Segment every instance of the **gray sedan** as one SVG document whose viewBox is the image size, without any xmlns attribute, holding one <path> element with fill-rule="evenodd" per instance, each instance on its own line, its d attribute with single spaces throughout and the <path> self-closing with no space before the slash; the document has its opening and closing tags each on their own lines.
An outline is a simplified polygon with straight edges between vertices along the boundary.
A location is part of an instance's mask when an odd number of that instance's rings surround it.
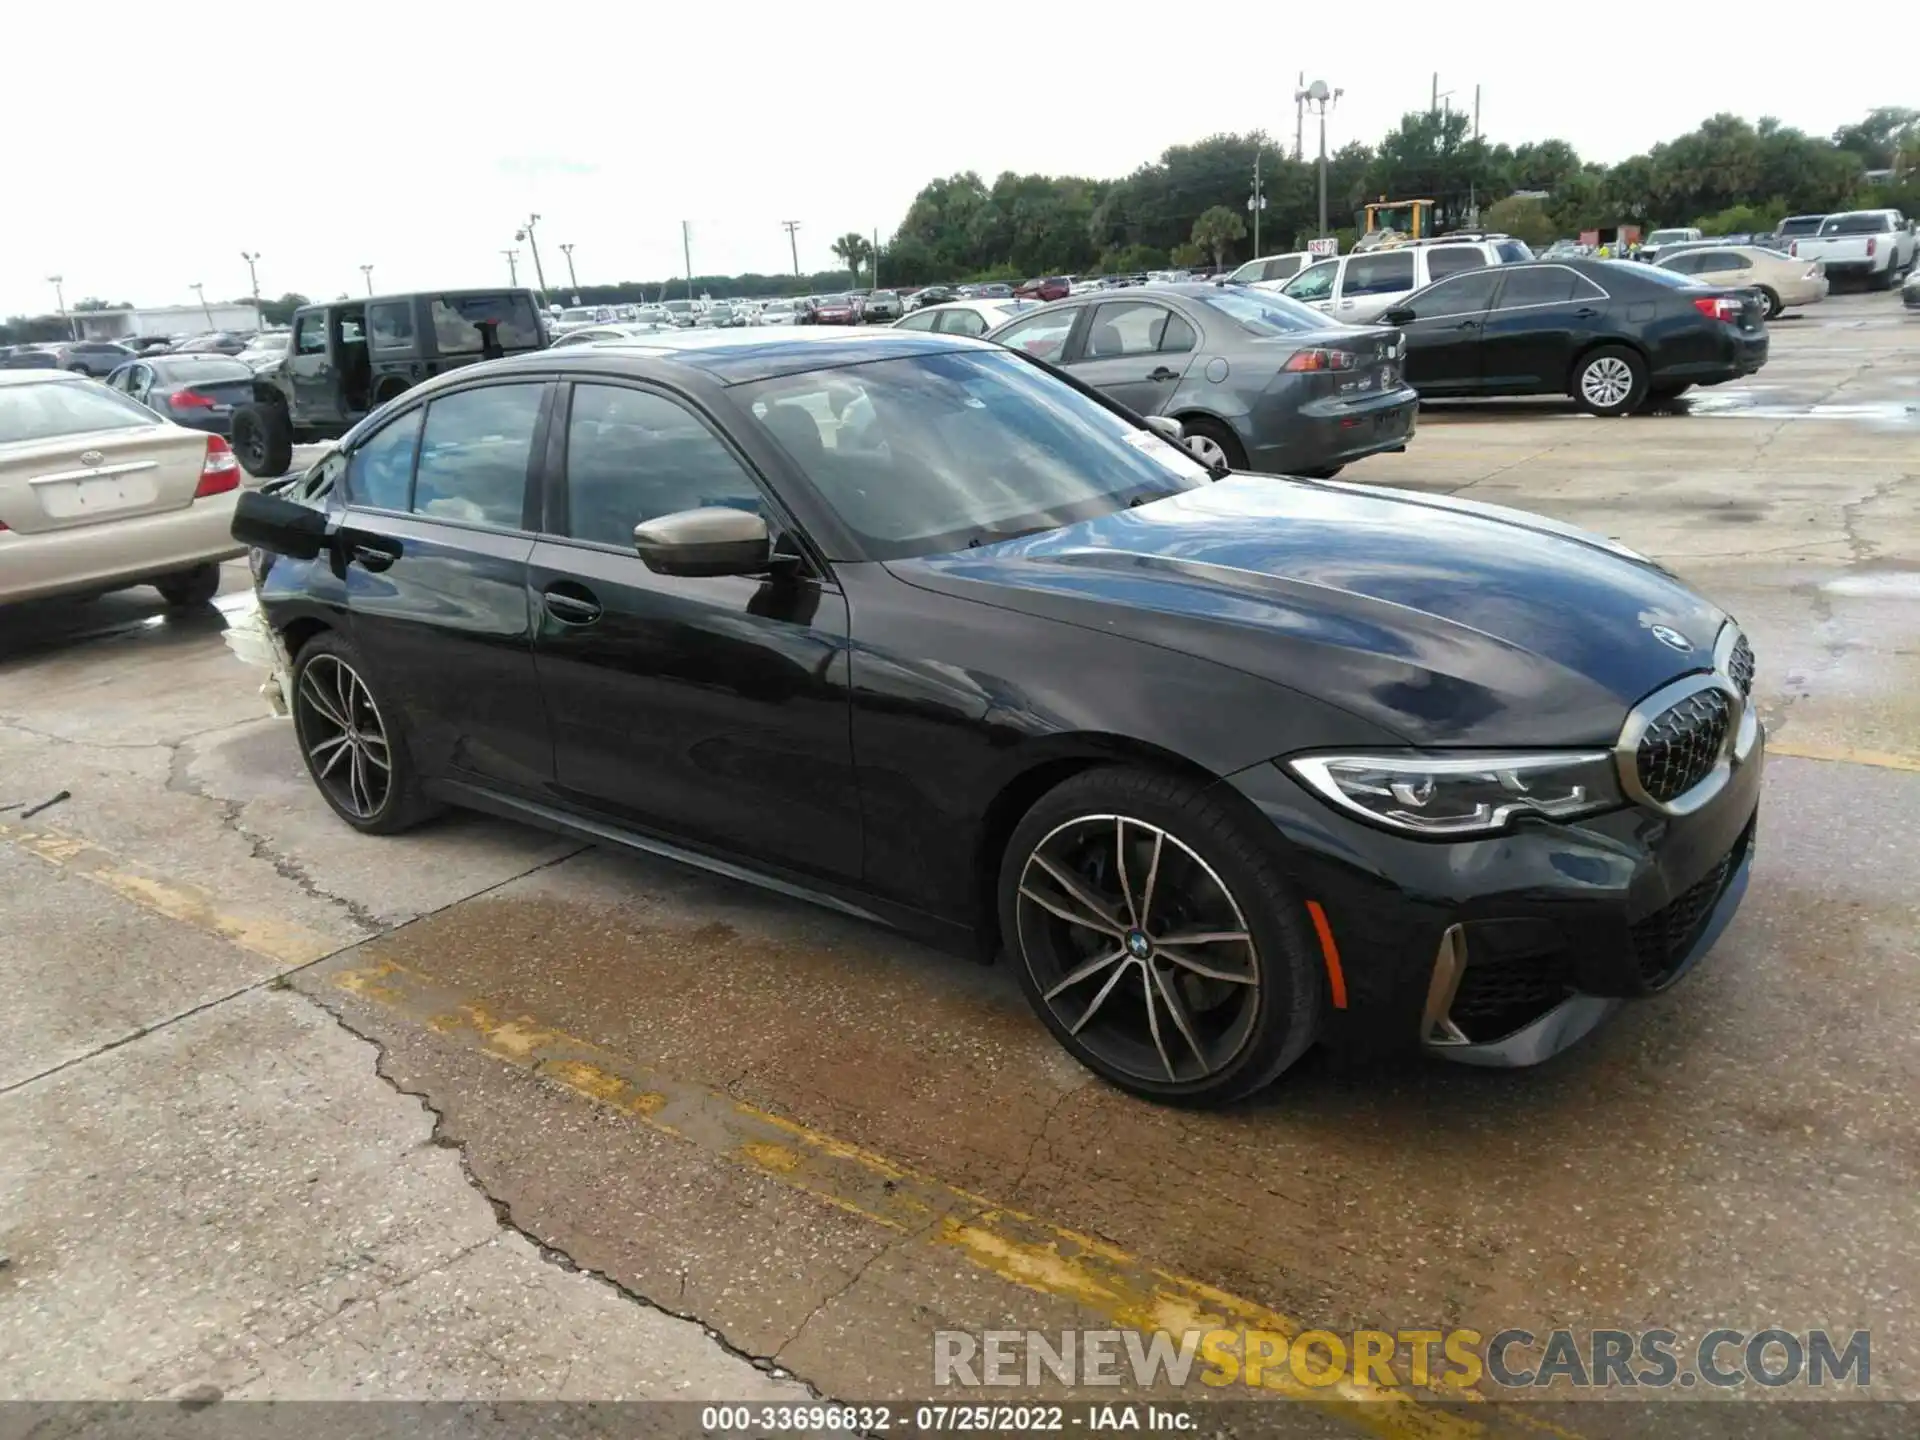
<svg viewBox="0 0 1920 1440">
<path fill-rule="evenodd" d="M 1405 343 L 1391 327 L 1330 325 L 1325 315 L 1285 297 L 1232 284 L 1159 284 L 1106 295 L 1073 296 L 1020 315 L 990 332 L 987 338 L 1045 360 L 1142 416 L 1164 416 L 1180 421 L 1188 447 L 1203 461 L 1231 469 L 1327 477 L 1368 454 L 1404 449 L 1414 429 L 1418 398 L 1402 377 Z"/>
</svg>

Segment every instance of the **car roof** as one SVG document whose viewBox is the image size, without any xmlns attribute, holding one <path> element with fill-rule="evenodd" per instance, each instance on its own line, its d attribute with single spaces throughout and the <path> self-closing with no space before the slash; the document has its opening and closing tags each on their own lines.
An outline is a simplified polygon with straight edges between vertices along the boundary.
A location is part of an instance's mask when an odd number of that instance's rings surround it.
<svg viewBox="0 0 1920 1440">
<path fill-rule="evenodd" d="M 967 338 L 885 327 L 837 332 L 781 327 L 730 331 L 683 331 L 642 338 L 528 352 L 487 363 L 489 373 L 551 368 L 559 356 L 569 368 L 594 360 L 645 359 L 701 373 L 718 383 L 729 386 L 810 371 L 920 355 L 999 347 Z M 474 366 L 450 373 L 450 378 L 474 373 Z"/>
</svg>

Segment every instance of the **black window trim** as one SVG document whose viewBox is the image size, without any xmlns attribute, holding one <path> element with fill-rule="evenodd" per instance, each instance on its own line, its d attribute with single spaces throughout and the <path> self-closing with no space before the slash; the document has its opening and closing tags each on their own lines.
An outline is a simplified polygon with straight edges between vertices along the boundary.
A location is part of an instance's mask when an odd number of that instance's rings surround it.
<svg viewBox="0 0 1920 1440">
<path fill-rule="evenodd" d="M 715 416 L 692 395 L 656 380 L 620 374 L 578 372 L 556 376 L 547 417 L 548 425 L 540 468 L 541 512 L 529 508 L 534 537 L 542 542 L 624 556 L 644 565 L 633 545 L 620 546 L 573 536 L 566 531 L 570 521 L 566 464 L 575 389 L 583 385 L 630 389 L 655 396 L 687 411 L 721 444 L 761 495 L 776 543 L 789 540 L 798 546 L 803 574 L 828 589 L 839 590 L 828 563 L 763 471 L 725 429 Z"/>
<path fill-rule="evenodd" d="M 1512 305 L 1502 304 L 1508 282 L 1517 266 L 1491 267 L 1501 272 L 1499 287 L 1487 309 L 1491 313 L 1554 307 L 1595 300 L 1611 300 L 1611 294 L 1587 276 L 1565 265 L 1536 265 L 1518 273 L 1538 273 L 1548 268 L 1561 270 L 1572 275 L 1577 283 L 1586 286 L 1589 293 L 1576 293 L 1563 299 Z"/>
<path fill-rule="evenodd" d="M 422 395 L 384 419 L 378 427 L 356 438 L 344 452 L 348 462 L 337 487 L 345 511 L 396 517 L 427 524 L 498 535 L 538 536 L 539 498 L 545 488 L 541 477 L 555 406 L 555 393 L 562 378 L 552 373 L 489 376 Z M 413 509 L 420 455 L 424 438 L 427 409 L 438 400 L 483 389 L 509 385 L 538 385 L 542 389 L 523 487 L 521 525 L 513 527 L 425 514 Z M 406 510 L 370 505 L 353 494 L 351 462 L 366 445 L 393 426 L 416 414 L 420 416 L 409 467 Z"/>
</svg>

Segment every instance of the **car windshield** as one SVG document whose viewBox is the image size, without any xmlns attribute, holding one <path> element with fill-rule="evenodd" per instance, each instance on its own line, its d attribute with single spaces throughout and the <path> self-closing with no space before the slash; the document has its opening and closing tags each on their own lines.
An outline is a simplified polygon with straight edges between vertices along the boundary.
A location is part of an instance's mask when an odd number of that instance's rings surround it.
<svg viewBox="0 0 1920 1440">
<path fill-rule="evenodd" d="M 896 293 L 888 290 L 873 291 L 869 298 L 874 301 L 891 302 L 898 298 Z"/>
<path fill-rule="evenodd" d="M 46 382 L 0 386 L 0 444 L 48 439 L 53 437 L 150 426 L 161 423 L 152 412 L 114 391 L 90 382 L 51 379 Z"/>
<path fill-rule="evenodd" d="M 1286 296 L 1264 292 L 1221 289 L 1200 296 L 1202 304 L 1231 318 L 1242 328 L 1257 336 L 1275 336 L 1324 329 L 1330 324 L 1324 314 Z"/>
<path fill-rule="evenodd" d="M 851 299 L 850 295 L 844 294 L 824 296 L 818 303 L 821 307 L 836 306 L 844 306 L 850 303 Z"/>
<path fill-rule="evenodd" d="M 1628 260 L 1614 260 L 1610 259 L 1600 263 L 1671 288 L 1700 288 L 1698 282 L 1686 274 L 1668 269 L 1663 266 L 1654 266 Z"/>
<path fill-rule="evenodd" d="M 1819 232 L 1822 236 L 1870 234 L 1884 233 L 1892 229 L 1892 219 L 1884 214 L 1854 214 L 1831 217 L 1822 224 Z"/>
<path fill-rule="evenodd" d="M 964 349 L 767 379 L 740 387 L 743 401 L 872 558 L 885 560 L 949 552 L 1105 515 L 1128 505 L 1205 485 L 1209 474 L 1183 450 L 1123 417 L 1037 365 L 1010 353 Z"/>
<path fill-rule="evenodd" d="M 781 299 L 767 302 L 763 308 L 769 312 L 787 312 L 793 309 L 793 301 Z"/>
</svg>

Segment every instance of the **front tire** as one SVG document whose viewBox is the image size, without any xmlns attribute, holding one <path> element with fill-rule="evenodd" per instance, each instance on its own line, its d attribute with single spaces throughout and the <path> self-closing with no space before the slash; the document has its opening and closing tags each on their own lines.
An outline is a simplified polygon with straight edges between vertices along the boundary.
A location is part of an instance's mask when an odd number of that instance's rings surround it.
<svg viewBox="0 0 1920 1440">
<path fill-rule="evenodd" d="M 291 467 L 293 438 L 289 416 L 278 404 L 249 403 L 236 409 L 232 419 L 232 447 L 242 467 L 254 478 L 271 479 L 285 475 Z"/>
<path fill-rule="evenodd" d="M 1211 466 L 1220 464 L 1233 471 L 1246 471 L 1247 457 L 1243 446 L 1229 426 L 1208 417 L 1196 417 L 1183 423 L 1185 446 L 1204 464 Z"/>
<path fill-rule="evenodd" d="M 1571 388 L 1574 398 L 1590 413 L 1602 416 L 1624 415 L 1637 407 L 1644 398 L 1648 384 L 1646 364 L 1634 351 L 1615 346 L 1603 346 L 1585 355 L 1576 363 Z"/>
<path fill-rule="evenodd" d="M 190 570 L 159 578 L 152 583 L 170 609 L 186 609 L 205 605 L 213 599 L 218 590 L 220 582 L 220 567 L 215 563 L 206 563 Z"/>
<path fill-rule="evenodd" d="M 436 806 L 425 798 L 398 724 L 397 708 L 376 695 L 363 662 L 352 645 L 338 634 L 322 633 L 307 643 L 295 658 L 292 682 L 292 712 L 302 757 L 321 796 L 346 823 L 365 834 L 393 834 L 408 829 L 435 812 Z"/>
<path fill-rule="evenodd" d="M 1322 982 L 1300 906 L 1257 827 L 1205 787 L 1178 776 L 1134 768 L 1099 768 L 1073 776 L 1041 799 L 1016 827 L 1001 863 L 998 890 L 1001 931 L 1021 985 L 1033 1008 L 1064 1048 L 1090 1070 L 1123 1089 L 1164 1102 L 1197 1106 L 1225 1104 L 1262 1088 L 1295 1062 L 1311 1043 L 1319 1027 Z"/>
</svg>

